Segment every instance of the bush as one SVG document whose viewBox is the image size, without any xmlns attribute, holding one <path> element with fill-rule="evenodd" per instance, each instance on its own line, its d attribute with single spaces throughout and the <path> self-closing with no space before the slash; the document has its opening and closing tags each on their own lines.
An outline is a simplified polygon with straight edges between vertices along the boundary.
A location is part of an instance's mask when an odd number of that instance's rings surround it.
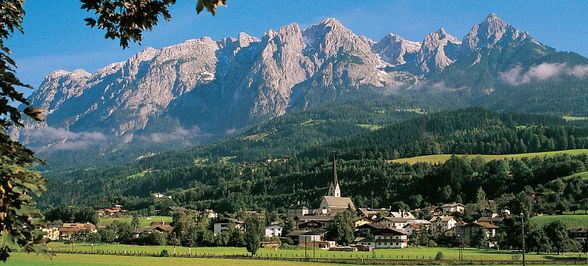
<svg viewBox="0 0 588 266">
<path fill-rule="evenodd" d="M 444 259 L 444 255 L 443 252 L 440 251 L 436 253 L 435 259 L 436 261 L 440 261 Z"/>
<path fill-rule="evenodd" d="M 169 252 L 165 249 L 161 251 L 160 256 L 161 257 L 169 257 Z"/>
</svg>

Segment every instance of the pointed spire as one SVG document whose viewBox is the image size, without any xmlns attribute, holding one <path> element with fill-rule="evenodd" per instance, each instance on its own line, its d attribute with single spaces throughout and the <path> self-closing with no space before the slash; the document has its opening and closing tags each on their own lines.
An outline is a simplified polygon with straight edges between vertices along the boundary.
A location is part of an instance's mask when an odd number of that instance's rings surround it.
<svg viewBox="0 0 588 266">
<path fill-rule="evenodd" d="M 336 165 L 336 158 L 334 154 L 333 157 L 333 170 L 332 168 L 333 174 L 333 184 L 334 186 L 338 186 L 339 183 L 338 182 L 337 172 Z"/>
</svg>

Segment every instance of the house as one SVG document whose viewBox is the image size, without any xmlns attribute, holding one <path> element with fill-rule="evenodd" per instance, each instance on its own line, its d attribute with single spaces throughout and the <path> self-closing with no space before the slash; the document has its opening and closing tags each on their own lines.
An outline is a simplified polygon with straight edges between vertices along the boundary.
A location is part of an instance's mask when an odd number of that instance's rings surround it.
<svg viewBox="0 0 588 266">
<path fill-rule="evenodd" d="M 312 245 L 316 247 L 317 243 L 323 242 L 326 231 L 324 230 L 314 230 L 312 231 L 307 231 L 299 235 L 298 240 L 298 244 L 301 245 L 307 245 L 305 246 Z"/>
<path fill-rule="evenodd" d="M 307 215 L 311 214 L 311 210 L 307 206 L 300 204 L 300 202 L 296 203 L 298 204 L 292 204 L 288 209 L 287 213 L 289 217 L 294 217 Z"/>
<path fill-rule="evenodd" d="M 355 210 L 355 206 L 352 201 L 350 197 L 342 197 L 337 175 L 336 162 L 333 158 L 333 182 L 330 184 L 328 194 L 322 198 L 318 211 L 321 214 L 334 214 L 350 209 Z"/>
<path fill-rule="evenodd" d="M 112 217 L 120 215 L 126 213 L 126 210 L 124 210 L 122 205 L 114 205 L 113 207 L 109 208 L 98 209 L 96 212 L 99 217 Z"/>
<path fill-rule="evenodd" d="M 398 212 L 390 212 L 390 216 L 393 217 L 398 218 L 415 219 L 415 218 L 411 212 L 403 210 L 399 210 Z"/>
<path fill-rule="evenodd" d="M 89 223 L 65 223 L 60 227 L 59 228 L 59 239 L 62 240 L 69 240 L 74 236 L 77 234 L 84 233 L 96 233 L 97 231 L 96 226 L 91 223 L 87 222 Z"/>
<path fill-rule="evenodd" d="M 570 238 L 572 238 L 581 243 L 586 243 L 588 240 L 588 228 L 572 228 L 569 230 L 569 234 Z"/>
<path fill-rule="evenodd" d="M 49 226 L 41 229 L 44 234 L 44 238 L 53 241 L 58 241 L 60 236 L 59 227 L 55 226 Z"/>
<path fill-rule="evenodd" d="M 494 218 L 499 216 L 499 214 L 488 208 L 484 208 L 481 212 L 482 217 Z"/>
<path fill-rule="evenodd" d="M 172 199 L 172 196 L 163 194 L 158 192 L 157 193 L 153 193 L 152 196 L 157 199 L 164 199 L 162 198 Z"/>
<path fill-rule="evenodd" d="M 213 226 L 213 231 L 214 235 L 218 235 L 227 230 L 231 227 L 230 226 L 239 230 L 243 230 L 244 228 L 244 222 L 236 219 L 227 218 L 229 219 L 225 219 L 215 222 Z"/>
<path fill-rule="evenodd" d="M 408 235 L 405 231 L 396 229 L 390 228 L 386 226 L 377 224 L 366 224 L 359 227 L 360 232 L 366 233 L 364 237 L 356 238 L 356 244 L 367 247 L 377 249 L 395 249 L 404 248 L 408 246 Z"/>
<path fill-rule="evenodd" d="M 400 229 L 404 228 L 408 223 L 410 219 L 398 217 L 384 217 L 376 221 L 377 224 L 382 225 L 383 225 L 389 228 Z"/>
<path fill-rule="evenodd" d="M 505 206 L 505 208 L 504 206 L 501 210 L 501 215 L 505 217 L 508 216 L 512 215 L 511 214 L 511 212 L 509 208 Z"/>
<path fill-rule="evenodd" d="M 278 225 L 271 225 L 265 227 L 265 236 L 268 237 L 281 237 L 282 235 L 282 226 Z"/>
<path fill-rule="evenodd" d="M 218 214 L 212 210 L 210 209 L 205 209 L 204 212 L 205 217 L 210 220 L 214 220 L 218 218 Z"/>
<path fill-rule="evenodd" d="M 422 231 L 426 231 L 426 229 L 424 225 L 415 223 L 409 223 L 402 229 L 409 235 L 420 235 L 418 234 Z"/>
<path fill-rule="evenodd" d="M 152 222 L 149 226 L 145 226 L 137 228 L 131 235 L 132 240 L 133 239 L 137 239 L 143 233 L 166 233 L 168 234 L 172 232 L 174 228 L 168 223 L 162 222 Z"/>
<path fill-rule="evenodd" d="M 496 225 L 484 222 L 472 222 L 474 223 L 465 224 L 455 227 L 456 231 L 455 237 L 457 237 L 457 241 L 466 244 L 464 245 L 469 245 L 474 237 L 481 231 L 483 231 L 488 239 L 494 237 L 498 228 Z M 490 242 L 488 247 L 494 247 L 496 243 Z"/>
<path fill-rule="evenodd" d="M 334 215 L 306 215 L 304 216 L 297 216 L 295 220 L 296 220 L 299 226 L 304 224 L 308 222 L 314 222 L 319 223 L 322 225 L 322 229 L 327 227 L 331 224 L 335 217 Z M 309 225 L 309 226 L 314 227 L 314 225 L 310 224 Z"/>
<path fill-rule="evenodd" d="M 292 230 L 294 231 L 290 231 L 286 236 L 286 237 L 291 239 L 292 240 L 294 244 L 299 244 L 300 236 L 306 233 L 312 231 L 310 230 Z"/>
<path fill-rule="evenodd" d="M 325 229 L 329 226 L 326 225 L 329 223 L 313 220 L 309 220 L 309 221 L 298 223 L 297 226 L 300 230 L 308 230 Z"/>
<path fill-rule="evenodd" d="M 464 205 L 460 203 L 455 203 L 455 202 L 453 203 L 445 204 L 441 206 L 441 208 L 443 212 L 443 214 L 448 215 L 456 212 L 459 213 L 464 213 L 465 209 L 465 205 Z"/>
<path fill-rule="evenodd" d="M 497 216 L 495 217 L 479 217 L 481 218 L 477 219 L 477 222 L 489 223 L 495 225 L 499 225 L 503 222 L 504 218 L 504 217 Z"/>
<path fill-rule="evenodd" d="M 457 220 L 452 216 L 436 216 L 430 219 L 431 225 L 431 232 L 434 233 L 442 233 L 450 229 L 451 229 L 457 225 Z"/>
<path fill-rule="evenodd" d="M 370 218 L 366 217 L 359 217 L 354 219 L 354 227 L 356 228 L 364 224 L 372 223 L 374 221 Z"/>
</svg>

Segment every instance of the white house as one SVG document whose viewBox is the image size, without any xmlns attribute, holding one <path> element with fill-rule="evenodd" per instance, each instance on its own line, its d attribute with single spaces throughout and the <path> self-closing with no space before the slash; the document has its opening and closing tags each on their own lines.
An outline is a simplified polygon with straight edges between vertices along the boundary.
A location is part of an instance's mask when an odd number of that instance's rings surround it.
<svg viewBox="0 0 588 266">
<path fill-rule="evenodd" d="M 265 227 L 265 236 L 268 237 L 281 237 L 282 235 L 282 226 L 278 225 L 273 225 Z"/>
</svg>

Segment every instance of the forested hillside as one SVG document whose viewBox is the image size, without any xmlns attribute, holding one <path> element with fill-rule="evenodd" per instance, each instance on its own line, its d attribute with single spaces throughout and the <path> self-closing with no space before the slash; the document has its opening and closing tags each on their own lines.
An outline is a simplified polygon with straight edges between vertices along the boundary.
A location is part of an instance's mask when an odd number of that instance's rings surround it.
<svg viewBox="0 0 588 266">
<path fill-rule="evenodd" d="M 367 206 L 370 193 L 374 189 L 376 204 L 406 203 L 413 207 L 458 200 L 471 203 L 481 186 L 490 198 L 508 197 L 525 189 L 539 189 L 553 180 L 586 170 L 588 159 L 586 155 L 485 162 L 479 159 L 454 158 L 441 165 L 419 164 L 412 165 L 387 163 L 388 159 L 439 152 L 448 153 L 509 153 L 586 147 L 588 140 L 588 128 L 583 124 L 567 122 L 558 117 L 520 114 L 495 113 L 480 109 L 464 109 L 421 116 L 373 131 L 370 130 L 296 153 L 295 144 L 287 142 L 272 142 L 268 135 L 262 141 L 258 151 L 275 149 L 293 152 L 287 157 L 267 161 L 273 156 L 261 153 L 255 154 L 256 146 L 238 146 L 243 142 L 230 139 L 203 149 L 157 155 L 129 165 L 112 168 L 74 171 L 49 180 L 49 192 L 39 200 L 43 207 L 67 205 L 72 203 L 95 206 L 107 206 L 116 202 L 132 209 L 151 212 L 175 205 L 197 208 L 213 208 L 221 212 L 243 209 L 282 209 L 295 202 L 302 201 L 314 205 L 325 192 L 330 178 L 329 158 L 334 151 L 340 159 L 339 170 L 344 194 L 352 197 L 358 206 Z M 571 197 L 558 199 L 563 207 L 579 197 L 577 191 Z M 172 199 L 153 199 L 151 193 L 159 192 L 172 196 Z M 556 211 L 551 201 L 544 207 L 549 211 Z M 291 134 L 291 138 L 302 140 L 306 135 Z M 309 120 L 309 116 L 292 120 L 296 123 Z M 577 189 L 585 189 L 585 184 L 578 180 Z M 242 160 L 235 155 L 250 159 L 257 158 L 264 160 Z M 235 137 L 243 139 L 248 133 Z M 313 142 L 303 142 L 310 147 Z M 318 138 L 324 142 L 329 138 Z M 263 130 L 272 127 L 268 124 Z"/>
<path fill-rule="evenodd" d="M 424 155 L 445 153 L 456 154 L 501 154 L 561 150 L 588 147 L 588 127 L 568 123 L 559 117 L 552 116 L 508 113 L 497 113 L 477 108 L 470 108 L 456 111 L 448 111 L 420 117 L 383 128 L 374 132 L 347 137 L 327 145 L 314 148 L 304 153 L 302 157 L 315 157 L 332 150 L 338 151 L 343 158 L 353 159 L 362 158 L 381 158 L 392 159 Z"/>
</svg>

